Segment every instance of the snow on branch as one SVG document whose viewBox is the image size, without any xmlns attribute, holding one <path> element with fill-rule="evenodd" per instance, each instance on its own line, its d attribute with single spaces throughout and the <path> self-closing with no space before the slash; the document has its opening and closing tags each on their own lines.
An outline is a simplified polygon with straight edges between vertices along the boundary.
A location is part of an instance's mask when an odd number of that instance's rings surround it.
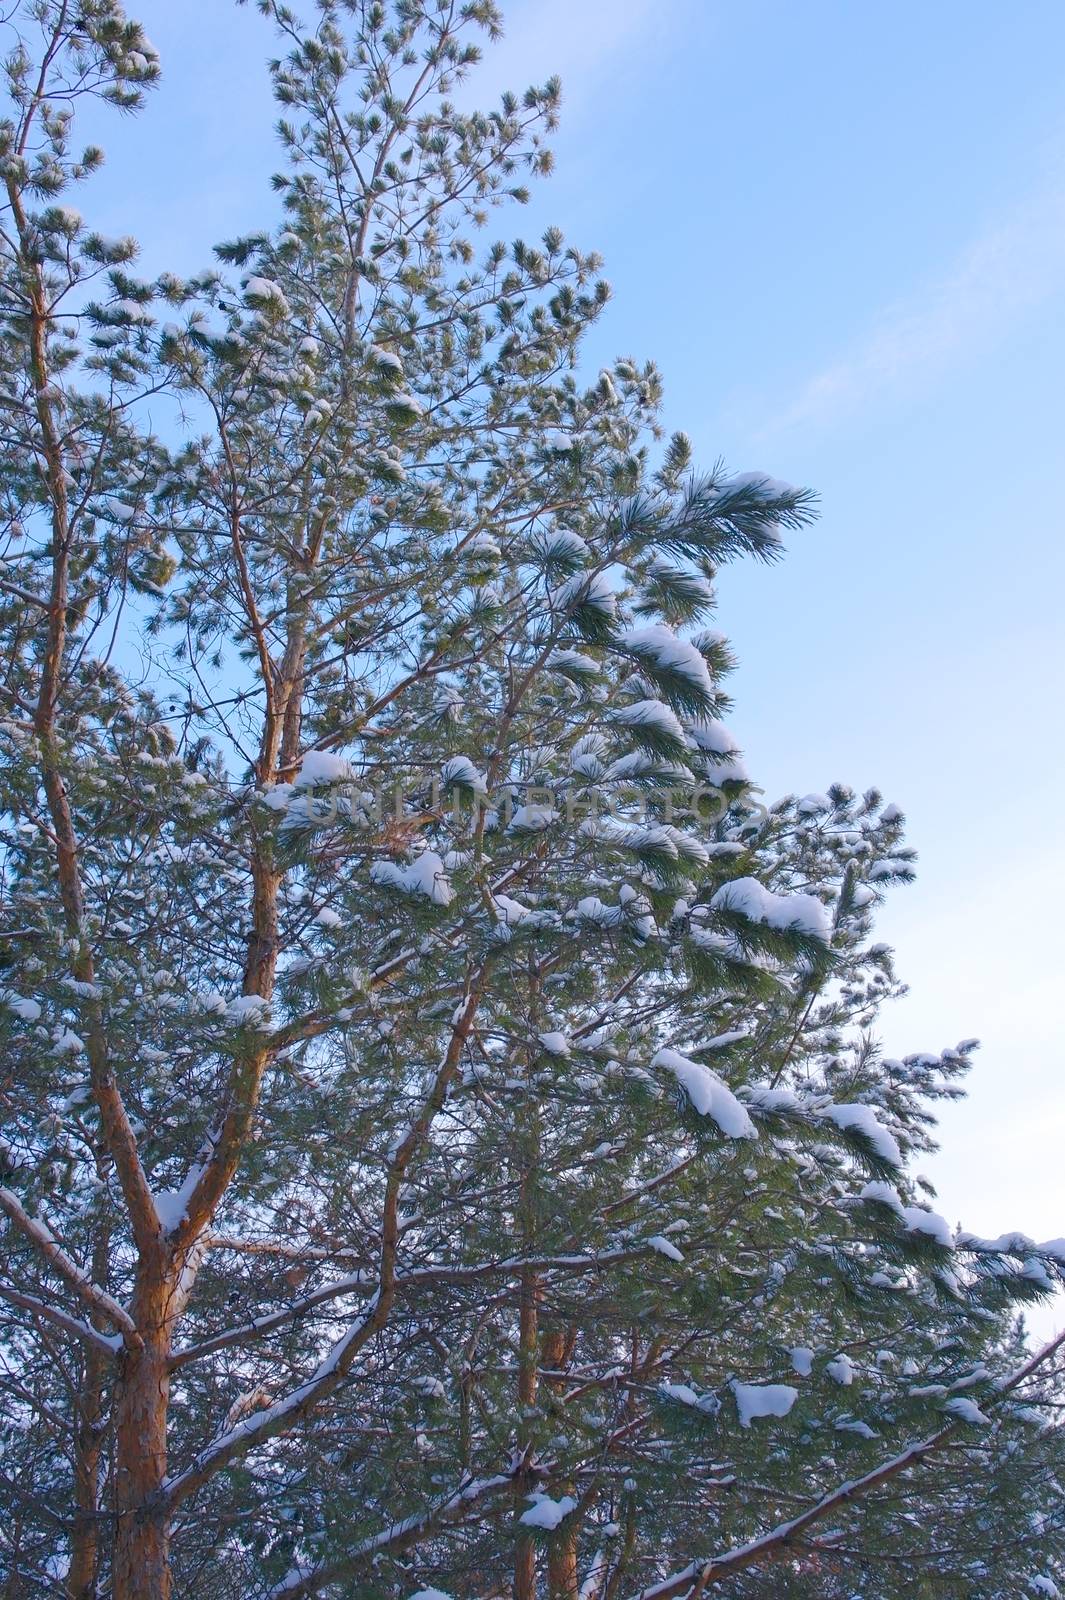
<svg viewBox="0 0 1065 1600">
<path fill-rule="evenodd" d="M 124 1343 L 133 1348 L 139 1348 L 142 1341 L 134 1322 L 124 1308 L 104 1289 L 92 1281 L 88 1274 L 73 1261 L 57 1242 L 47 1225 L 27 1213 L 17 1198 L 7 1187 L 0 1187 L 0 1206 L 24 1235 L 84 1303 L 105 1316 L 121 1331 Z"/>
<path fill-rule="evenodd" d="M 705 1561 L 695 1561 L 680 1571 L 640 1591 L 632 1600 L 669 1600 L 684 1595 L 694 1586 L 699 1594 L 724 1578 L 763 1562 L 785 1556 L 800 1534 L 825 1516 L 887 1482 L 924 1460 L 957 1434 L 956 1422 L 950 1421 L 927 1438 L 910 1445 L 860 1478 L 840 1484 L 795 1517 L 741 1546 Z M 1010 1392 L 1065 1344 L 1064 1331 L 1036 1353 L 999 1386 L 999 1396 Z"/>
<path fill-rule="evenodd" d="M 454 1267 L 441 1266 L 419 1268 L 395 1275 L 394 1287 L 397 1297 L 431 1286 L 459 1286 L 476 1283 L 494 1275 L 511 1276 L 528 1270 L 543 1274 L 599 1272 L 608 1267 L 647 1257 L 656 1251 L 650 1240 L 601 1252 L 555 1256 L 513 1256 L 497 1261 Z M 282 1308 L 175 1351 L 170 1362 L 175 1369 L 234 1345 L 252 1342 L 307 1314 L 315 1307 L 355 1293 L 376 1293 L 380 1287 L 376 1275 L 364 1270 L 325 1285 Z"/>
<path fill-rule="evenodd" d="M 398 1139 L 390 1154 L 381 1224 L 380 1282 L 367 1308 L 337 1340 L 309 1378 L 274 1404 L 256 1411 L 225 1432 L 198 1455 L 186 1471 L 166 1481 L 160 1493 L 160 1503 L 171 1510 L 230 1462 L 264 1441 L 286 1430 L 340 1385 L 360 1350 L 387 1323 L 396 1295 L 396 1259 L 400 1238 L 398 1199 L 408 1165 L 443 1103 L 474 1021 L 486 972 L 483 967 L 474 977 L 464 1001 L 455 1013 L 449 1042 L 419 1114 Z"/>
<path fill-rule="evenodd" d="M 35 1317 L 63 1328 L 67 1333 L 100 1350 L 113 1359 L 122 1341 L 116 1336 L 105 1336 L 90 1324 L 69 1314 L 58 1307 L 50 1305 L 36 1297 L 0 1284 L 0 1296 L 11 1304 L 28 1311 Z"/>
<path fill-rule="evenodd" d="M 386 1552 L 397 1555 L 417 1544 L 425 1537 L 445 1526 L 452 1526 L 470 1518 L 488 1499 L 513 1486 L 513 1473 L 470 1481 L 428 1512 L 393 1523 L 354 1547 L 342 1560 L 315 1568 L 295 1569 L 268 1593 L 267 1600 L 296 1600 L 315 1593 L 327 1585 L 349 1576 L 366 1561 Z"/>
<path fill-rule="evenodd" d="M 680 1571 L 640 1591 L 632 1600 L 669 1600 L 684 1595 L 695 1585 L 700 1592 L 727 1576 L 786 1554 L 798 1535 L 826 1515 L 899 1474 L 938 1448 L 953 1430 L 949 1424 L 926 1439 L 910 1446 L 860 1479 L 842 1484 L 797 1516 L 744 1545 L 704 1562 L 694 1561 Z"/>
<path fill-rule="evenodd" d="M 323 1359 L 310 1377 L 277 1402 L 252 1413 L 224 1433 L 198 1454 L 187 1469 L 165 1483 L 160 1496 L 162 1504 L 170 1508 L 178 1505 L 218 1471 L 252 1447 L 288 1429 L 340 1383 L 353 1357 L 385 1320 L 381 1313 L 382 1296 L 378 1292 L 362 1315 L 355 1319 Z"/>
</svg>

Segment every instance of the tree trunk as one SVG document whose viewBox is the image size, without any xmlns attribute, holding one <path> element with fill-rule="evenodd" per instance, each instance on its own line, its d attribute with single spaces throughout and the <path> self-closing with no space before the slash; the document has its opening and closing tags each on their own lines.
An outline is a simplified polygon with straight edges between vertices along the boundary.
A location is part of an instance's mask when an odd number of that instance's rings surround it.
<svg viewBox="0 0 1065 1600">
<path fill-rule="evenodd" d="M 103 1353 L 91 1346 L 86 1351 L 83 1377 L 77 1405 L 75 1438 L 74 1491 L 75 1514 L 70 1539 L 70 1560 L 66 1581 L 68 1600 L 96 1600 L 99 1552 L 100 1462 L 103 1439 L 106 1431 L 104 1390 L 108 1366 Z M 93 1279 L 99 1285 L 107 1287 L 109 1272 L 110 1230 L 102 1224 L 97 1228 L 93 1251 Z M 106 1331 L 105 1320 L 95 1313 L 91 1321 L 102 1331 Z"/>
<path fill-rule="evenodd" d="M 578 1600 L 578 1532 L 574 1518 L 569 1518 L 556 1544 L 550 1548 L 548 1560 L 548 1583 L 550 1600 Z M 570 1493 L 573 1485 L 565 1484 L 561 1486 L 563 1493 Z"/>
<path fill-rule="evenodd" d="M 78 1403 L 78 1412 L 75 1437 L 74 1502 L 76 1507 L 70 1542 L 71 1555 L 66 1581 L 67 1593 L 71 1600 L 95 1600 L 99 1536 L 99 1468 L 102 1440 L 103 1384 L 105 1372 L 105 1357 L 94 1346 L 86 1354 L 85 1372 Z"/>
<path fill-rule="evenodd" d="M 578 1550 L 579 1516 L 573 1513 L 565 1521 L 549 1548 L 548 1555 L 548 1593 L 551 1600 L 577 1600 L 579 1588 L 578 1571 Z M 567 1360 L 568 1338 L 562 1327 L 542 1329 L 540 1363 L 546 1373 L 556 1373 Z M 573 1495 L 576 1487 L 572 1482 L 564 1481 L 555 1486 L 559 1495 Z M 549 1390 L 561 1390 L 565 1385 L 556 1377 L 547 1377 L 545 1382 Z"/>
<path fill-rule="evenodd" d="M 518 1384 L 518 1448 L 524 1451 L 530 1443 L 537 1389 L 539 1279 L 535 1271 L 527 1270 L 521 1276 Z M 522 1529 L 519 1525 L 515 1541 L 514 1600 L 535 1600 L 536 1586 L 536 1543 L 532 1534 Z M 516 1514 L 519 1518 L 525 1508 L 523 1501 L 529 1489 L 529 1479 L 524 1471 L 515 1476 Z"/>
<path fill-rule="evenodd" d="M 169 1322 L 171 1287 L 162 1271 L 154 1271 L 138 1289 L 132 1311 L 144 1341 L 142 1350 L 125 1352 L 116 1402 L 116 1522 L 112 1582 L 113 1600 L 170 1600 L 169 1517 L 153 1504 L 166 1476 L 167 1422 L 171 1328 Z"/>
</svg>

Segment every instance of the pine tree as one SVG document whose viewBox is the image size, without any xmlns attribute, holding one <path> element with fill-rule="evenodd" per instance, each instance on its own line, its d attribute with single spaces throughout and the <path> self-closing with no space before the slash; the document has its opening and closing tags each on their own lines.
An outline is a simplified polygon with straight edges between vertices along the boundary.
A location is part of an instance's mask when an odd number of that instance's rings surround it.
<svg viewBox="0 0 1065 1600">
<path fill-rule="evenodd" d="M 663 437 L 657 369 L 630 357 L 582 377 L 580 344 L 609 298 L 598 263 L 549 230 L 538 244 L 474 244 L 494 211 L 547 171 L 561 91 L 554 80 L 483 115 L 459 110 L 452 95 L 501 25 L 491 0 L 319 0 L 313 21 L 261 0 L 280 40 L 281 225 L 218 246 L 216 268 L 189 279 L 137 277 L 135 241 L 101 237 L 64 200 L 102 160 L 73 142 L 78 102 L 93 97 L 134 112 L 160 73 L 154 49 L 114 0 L 34 0 L 6 66 L 2 232 L 2 887 L 5 1278 L 1 1284 L 6 1516 L 0 1534 L 6 1596 L 433 1596 L 623 1600 L 703 1593 L 848 1596 L 1053 1594 L 1064 1567 L 1056 1350 L 1028 1357 L 1015 1313 L 1062 1281 L 1065 1244 L 961 1235 L 932 1210 L 912 1162 L 932 1146 L 936 1103 L 957 1095 L 974 1045 L 893 1062 L 875 1042 L 878 1008 L 900 990 L 890 949 L 871 941 L 876 906 L 914 871 L 899 809 L 845 787 L 765 807 L 726 724 L 729 647 L 709 625 L 717 568 L 735 557 L 771 562 L 813 514 L 813 496 L 758 473 L 697 472 L 685 436 Z"/>
</svg>

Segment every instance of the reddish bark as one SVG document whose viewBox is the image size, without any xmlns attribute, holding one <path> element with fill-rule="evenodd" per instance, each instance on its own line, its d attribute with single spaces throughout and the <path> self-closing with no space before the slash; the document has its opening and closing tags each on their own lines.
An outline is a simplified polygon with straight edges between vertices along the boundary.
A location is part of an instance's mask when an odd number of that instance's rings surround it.
<svg viewBox="0 0 1065 1600">
<path fill-rule="evenodd" d="M 115 1533 L 112 1578 L 113 1600 L 170 1600 L 169 1513 L 157 1500 L 166 1475 L 172 1288 L 162 1252 L 143 1267 L 132 1309 L 143 1338 L 143 1348 L 123 1353 L 115 1409 L 116 1443 Z"/>
</svg>

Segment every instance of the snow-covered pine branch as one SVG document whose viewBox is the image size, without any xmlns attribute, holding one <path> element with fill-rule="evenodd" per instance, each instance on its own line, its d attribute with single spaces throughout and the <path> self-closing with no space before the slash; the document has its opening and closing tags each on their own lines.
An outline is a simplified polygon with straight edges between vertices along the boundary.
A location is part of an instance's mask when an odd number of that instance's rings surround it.
<svg viewBox="0 0 1065 1600">
<path fill-rule="evenodd" d="M 93 227 L 86 100 L 135 111 L 160 76 L 155 49 L 114 0 L 16 5 L 0 142 L 0 400 L 0 1047 L 3 1057 L 0 1445 L 6 1458 L 0 1560 L 10 1590 L 140 1600 L 361 1592 L 471 1600 L 607 1600 L 708 1585 L 741 1598 L 769 1579 L 780 1593 L 901 1600 L 918 1575 L 994 1599 L 1053 1591 L 1063 1565 L 1059 1355 L 1025 1364 L 1017 1312 L 1062 1283 L 1065 1242 L 962 1233 L 937 1212 L 918 1168 L 976 1046 L 886 1059 L 876 1041 L 879 1008 L 901 990 L 892 952 L 873 933 L 878 907 L 915 869 L 899 806 L 844 786 L 764 804 L 730 715 L 728 642 L 708 624 L 726 560 L 775 561 L 812 516 L 813 496 L 756 470 L 698 469 L 686 435 L 661 436 L 662 377 L 630 356 L 585 372 L 586 341 L 610 295 L 598 260 L 548 228 L 538 240 L 491 244 L 481 228 L 549 169 L 557 80 L 473 113 L 457 90 L 501 25 L 491 1 L 260 7 L 274 43 L 283 166 L 261 224 L 193 276 L 141 274 L 135 241 Z M 934 1472 L 907 1474 L 914 1442 L 942 1439 Z M 948 1547 L 928 1530 L 972 1529 Z"/>
</svg>

